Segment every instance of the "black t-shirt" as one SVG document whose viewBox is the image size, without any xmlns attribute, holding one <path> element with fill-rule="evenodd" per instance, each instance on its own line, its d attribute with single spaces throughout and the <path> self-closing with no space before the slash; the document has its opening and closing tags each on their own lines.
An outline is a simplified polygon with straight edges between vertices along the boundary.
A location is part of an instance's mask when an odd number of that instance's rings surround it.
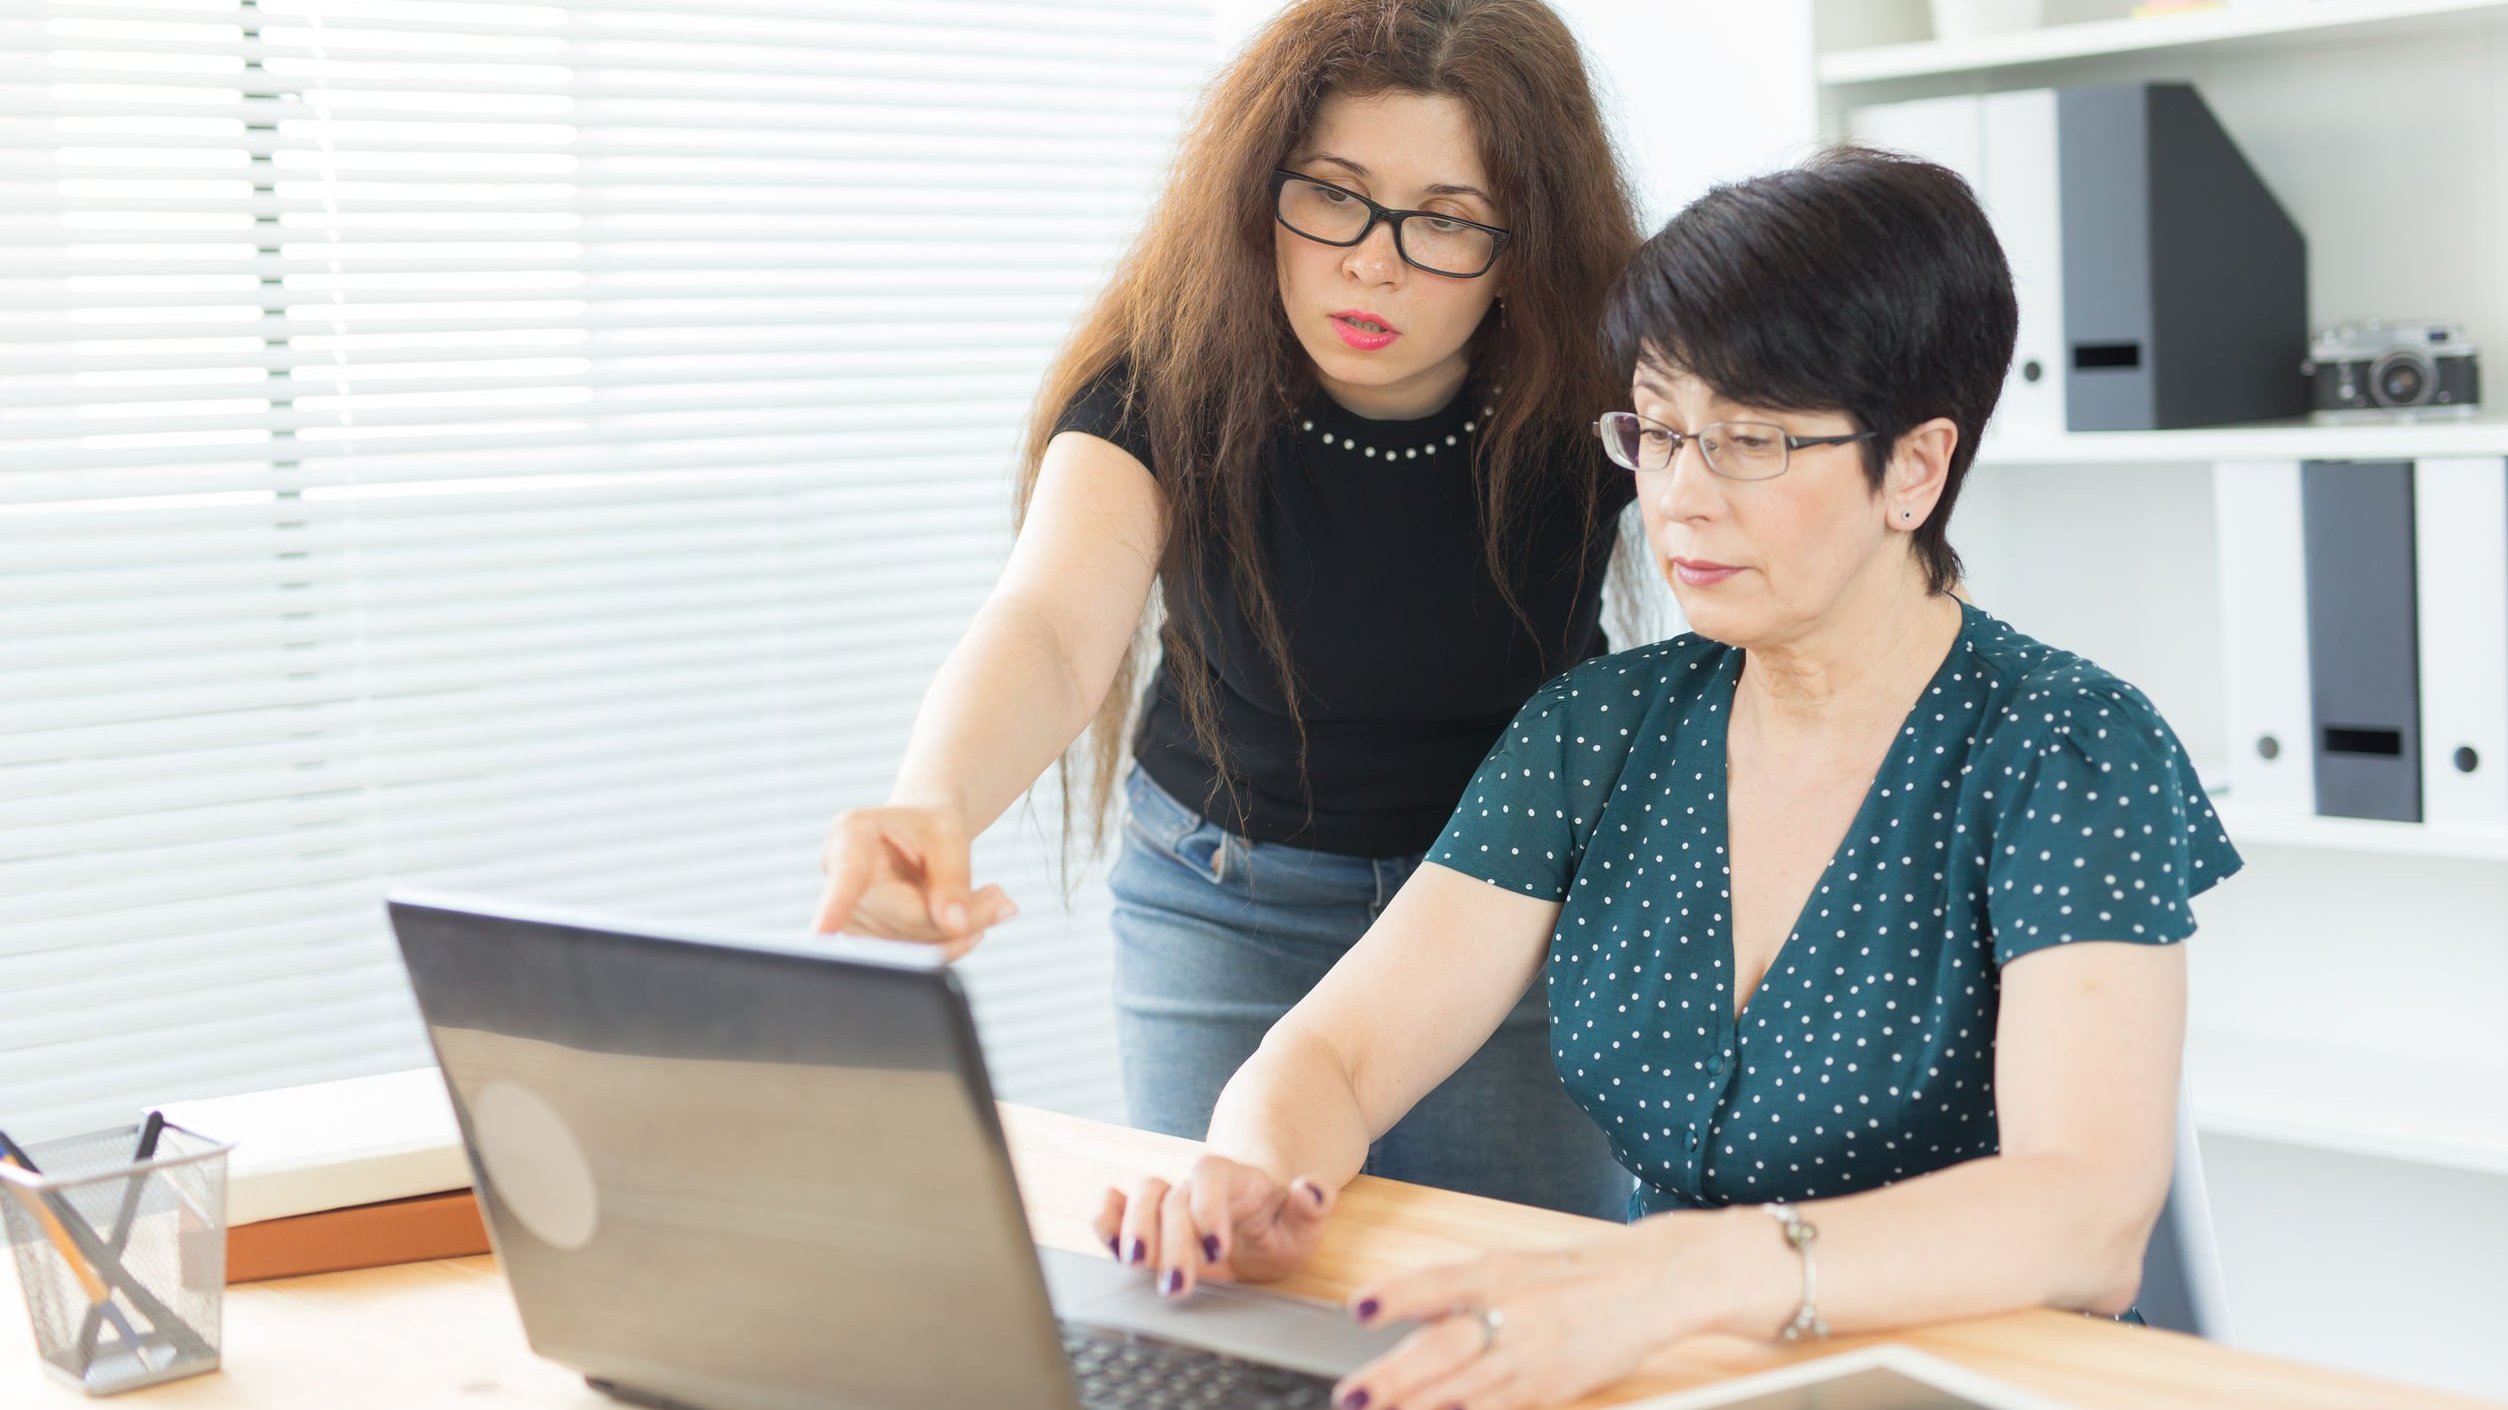
<svg viewBox="0 0 2508 1410">
<path fill-rule="evenodd" d="M 1486 410 L 1484 392 L 1469 383 L 1446 408 L 1420 420 L 1374 421 L 1352 414 L 1321 394 L 1273 435 L 1261 455 L 1268 491 L 1260 537 L 1268 583 L 1286 637 L 1308 744 L 1302 780 L 1296 730 L 1274 666 L 1238 599 L 1224 550 L 1214 543 L 1203 555 L 1206 610 L 1197 613 L 1168 586 L 1165 600 L 1178 628 L 1191 633 L 1209 661 L 1220 733 L 1236 786 L 1231 799 L 1190 725 L 1169 660 L 1162 659 L 1146 689 L 1133 751 L 1153 781 L 1231 830 L 1253 839 L 1370 858 L 1424 853 L 1500 731 L 1543 680 L 1606 649 L 1598 605 L 1619 511 L 1634 495 L 1630 476 L 1610 464 L 1593 436 L 1564 437 L 1548 452 L 1561 462 L 1508 513 L 1505 561 L 1531 632 L 1509 607 L 1487 565 L 1471 451 Z M 1124 370 L 1118 367 L 1082 390 L 1054 426 L 1105 438 L 1158 474 L 1145 428 L 1124 414 Z M 1588 524 L 1573 478 L 1590 474 L 1602 485 L 1597 522 Z"/>
</svg>

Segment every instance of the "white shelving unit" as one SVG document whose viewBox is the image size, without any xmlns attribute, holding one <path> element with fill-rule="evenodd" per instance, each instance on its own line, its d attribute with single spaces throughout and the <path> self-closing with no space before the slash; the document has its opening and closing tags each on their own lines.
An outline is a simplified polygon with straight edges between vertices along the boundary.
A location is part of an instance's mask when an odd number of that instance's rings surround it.
<svg viewBox="0 0 2508 1410">
<path fill-rule="evenodd" d="M 1818 61 L 1818 81 L 1836 87 L 1947 75 L 1962 76 L 2156 50 L 2185 50 L 2223 46 L 2267 47 L 2314 43 L 2339 43 L 2467 28 L 2502 8 L 2501 0 L 2286 0 L 2280 4 L 2053 25 L 1959 41 L 1922 41 L 1829 52 Z"/>
<path fill-rule="evenodd" d="M 2241 851 L 2261 847 L 2323 850 L 2396 856 L 2508 864 L 2508 830 L 2447 828 L 2415 823 L 2312 816 L 2294 816 L 2241 810 L 2225 799 L 2218 805 L 2222 822 Z"/>
<path fill-rule="evenodd" d="M 2206 464 L 2228 460 L 2381 460 L 2508 455 L 2508 415 L 2490 410 L 2477 416 L 2376 423 L 2322 424 L 2306 420 L 2199 429 L 2135 432 L 2095 432 L 2050 436 L 2003 436 L 1990 429 L 1979 450 L 1980 466 L 2106 466 L 2124 464 Z"/>
<path fill-rule="evenodd" d="M 2269 1037 L 2211 1034 L 2190 1039 L 2186 1060 L 2197 1123 L 2206 1132 L 2508 1176 L 2508 1068 L 2462 1067 L 2396 1057 L 2380 1051 Z"/>
<path fill-rule="evenodd" d="M 1812 0 L 1819 137 L 1844 137 L 1854 107 L 1913 98 L 2138 80 L 2193 82 L 2308 238 L 2310 322 L 2383 317 L 2458 320 L 2485 351 L 2489 413 L 2388 423 L 2289 422 L 2174 431 L 2009 435 L 1989 429 L 1951 528 L 1979 600 L 2035 636 L 2083 652 L 2149 691 L 2199 761 L 2229 758 L 2212 464 L 2244 460 L 2391 460 L 2508 455 L 2508 209 L 2508 3 L 2498 0 L 2296 0 L 2145 19 L 2124 19 L 2127 0 L 2048 0 L 2050 26 L 1961 42 L 1900 42 L 1928 31 L 1924 0 Z M 2478 1332 L 2508 1315 L 2508 1290 L 2487 1269 L 2456 1269 L 2452 1253 L 2508 1217 L 2508 836 L 2501 831 L 2265 813 L 2215 795 L 2247 870 L 2196 904 L 2204 931 L 2190 948 L 2189 1083 L 2197 1124 L 2234 1176 L 2212 1188 L 2238 1344 L 2475 1393 L 2508 1396 L 2508 1356 Z"/>
</svg>

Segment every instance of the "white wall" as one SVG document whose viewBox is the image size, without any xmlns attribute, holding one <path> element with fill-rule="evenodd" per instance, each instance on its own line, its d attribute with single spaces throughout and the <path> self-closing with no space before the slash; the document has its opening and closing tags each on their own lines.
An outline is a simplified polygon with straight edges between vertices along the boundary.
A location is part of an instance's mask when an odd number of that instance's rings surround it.
<svg viewBox="0 0 2508 1410">
<path fill-rule="evenodd" d="M 1641 201 L 1641 218 L 1649 231 L 1710 185 L 1785 164 L 1805 154 L 1818 139 L 1818 103 L 1813 71 L 1811 0 L 1753 0 L 1746 5 L 1703 0 L 1552 0 L 1585 45 L 1598 90 Z M 1281 6 L 1274 0 L 1214 0 L 1214 29 L 1223 50 L 1232 52 Z"/>
<path fill-rule="evenodd" d="M 1585 45 L 1640 199 L 1643 222 L 1649 232 L 1715 182 L 1733 180 L 1792 163 L 1813 150 L 1819 135 L 1810 0 L 1751 0 L 1747 5 L 1706 0 L 1555 0 Z"/>
</svg>

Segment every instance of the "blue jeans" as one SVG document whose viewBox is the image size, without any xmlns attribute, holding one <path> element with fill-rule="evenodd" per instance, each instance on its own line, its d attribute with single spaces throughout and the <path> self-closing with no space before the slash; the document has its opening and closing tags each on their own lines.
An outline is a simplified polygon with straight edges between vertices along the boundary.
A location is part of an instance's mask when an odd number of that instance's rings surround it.
<svg viewBox="0 0 2508 1410">
<path fill-rule="evenodd" d="M 1228 833 L 1134 769 L 1127 782 L 1128 816 L 1109 884 L 1114 898 L 1115 1002 L 1128 1112 L 1136 1127 L 1199 1140 L 1204 1137 L 1219 1091 L 1271 1028 L 1363 933 L 1422 859 L 1371 859 L 1250 841 Z M 1486 1045 L 1370 1148 L 1365 1173 L 1619 1221 L 1626 1219 L 1633 1178 L 1615 1161 L 1601 1133 L 1567 1095 L 1552 1066 L 1545 987 L 1537 981 Z"/>
</svg>

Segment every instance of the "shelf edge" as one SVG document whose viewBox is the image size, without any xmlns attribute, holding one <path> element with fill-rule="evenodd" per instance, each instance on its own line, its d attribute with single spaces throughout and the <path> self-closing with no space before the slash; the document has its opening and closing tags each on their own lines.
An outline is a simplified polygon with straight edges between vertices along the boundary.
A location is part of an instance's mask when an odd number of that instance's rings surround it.
<svg viewBox="0 0 2508 1410">
<path fill-rule="evenodd" d="M 2236 43 L 2247 40 L 2324 33 L 2457 15 L 2472 16 L 2503 8 L 2499 0 L 2423 0 L 2409 5 L 2354 3 L 2337 6 L 2320 2 L 2314 7 L 2292 6 L 2287 12 L 2220 10 L 2133 19 L 2094 20 L 1956 41 L 1930 40 L 1834 51 L 1819 57 L 1814 71 L 1821 86 L 1843 88 L 1915 78 L 1952 76 L 2126 54 Z"/>
</svg>

